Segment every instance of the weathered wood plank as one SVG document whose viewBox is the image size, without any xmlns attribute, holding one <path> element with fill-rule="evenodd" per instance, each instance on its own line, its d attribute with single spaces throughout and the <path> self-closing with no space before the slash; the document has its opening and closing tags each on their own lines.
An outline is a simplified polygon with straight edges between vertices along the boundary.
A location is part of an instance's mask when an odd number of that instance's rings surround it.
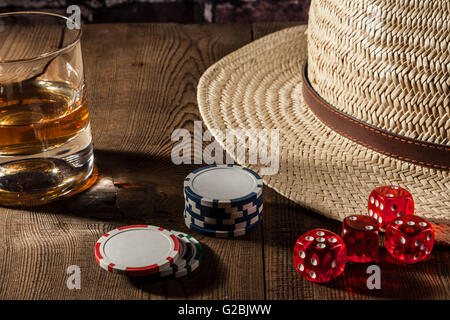
<svg viewBox="0 0 450 320">
<path fill-rule="evenodd" d="M 183 178 L 194 166 L 174 166 L 170 160 L 170 152 L 174 144 L 170 139 L 173 129 L 180 128 L 193 129 L 193 121 L 201 119 L 196 104 L 196 88 L 199 77 L 206 68 L 224 55 L 251 41 L 251 29 L 249 25 L 221 25 L 135 24 L 86 25 L 83 41 L 83 47 L 88 85 L 96 161 L 101 177 L 94 189 L 70 199 L 39 208 L 25 209 L 0 209 L 0 256 L 0 298 L 7 299 L 23 298 L 28 299 L 160 299 L 259 299 L 264 298 L 261 231 L 233 241 L 197 237 L 205 247 L 205 263 L 198 272 L 184 279 L 148 283 L 110 274 L 98 268 L 93 255 L 93 247 L 97 239 L 105 232 L 117 226 L 134 223 L 147 223 L 187 232 L 182 218 L 184 202 L 182 190 Z M 66 286 L 66 267 L 77 264 L 81 269 L 81 290 L 68 290 Z"/>
<path fill-rule="evenodd" d="M 318 285 L 304 280 L 296 274 L 292 261 L 293 246 L 299 235 L 314 227 L 323 227 L 339 233 L 340 223 L 303 209 L 269 189 L 265 188 L 264 227 L 240 239 L 224 240 L 199 237 L 205 248 L 205 260 L 198 273 L 182 279 L 150 283 L 109 274 L 98 267 L 93 257 L 93 245 L 103 233 L 117 226 L 133 223 L 149 223 L 186 231 L 182 217 L 182 178 L 196 166 L 174 166 L 170 160 L 170 152 L 174 144 L 169 138 L 175 128 L 193 129 L 193 122 L 200 119 L 196 102 L 196 83 L 206 68 L 221 57 L 254 39 L 293 24 L 289 23 L 247 25 L 212 25 L 194 26 L 170 24 L 115 24 L 86 26 L 83 46 L 89 92 L 96 160 L 101 176 L 94 188 L 70 199 L 42 207 L 26 209 L 0 209 L 0 298 L 7 299 L 260 299 L 291 299 L 450 298 L 449 249 L 437 246 L 431 260 L 412 266 L 397 266 L 384 256 L 379 263 L 382 270 L 382 291 L 369 291 L 366 286 L 365 265 L 349 265 L 344 276 L 328 284 Z M 68 290 L 66 268 L 70 265 L 80 265 L 82 277 L 81 290 Z"/>
</svg>

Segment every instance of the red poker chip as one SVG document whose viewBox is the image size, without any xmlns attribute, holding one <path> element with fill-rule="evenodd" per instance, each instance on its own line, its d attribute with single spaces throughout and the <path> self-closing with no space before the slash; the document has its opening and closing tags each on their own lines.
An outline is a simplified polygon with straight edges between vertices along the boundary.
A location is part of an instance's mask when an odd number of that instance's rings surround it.
<svg viewBox="0 0 450 320">
<path fill-rule="evenodd" d="M 98 264 L 104 269 L 110 272 L 122 274 L 129 276 L 145 276 L 152 275 L 169 268 L 173 265 L 174 261 L 178 259 L 179 255 L 180 246 L 178 238 L 171 232 L 163 228 L 149 225 L 132 225 L 118 228 L 111 231 L 102 236 L 97 242 L 95 246 L 95 257 Z"/>
</svg>

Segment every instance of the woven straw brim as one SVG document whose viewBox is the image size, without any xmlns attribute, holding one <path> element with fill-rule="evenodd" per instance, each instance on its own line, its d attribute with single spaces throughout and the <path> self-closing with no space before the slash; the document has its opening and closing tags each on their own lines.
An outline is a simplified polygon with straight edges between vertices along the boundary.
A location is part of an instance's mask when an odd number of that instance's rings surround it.
<svg viewBox="0 0 450 320">
<path fill-rule="evenodd" d="M 450 220 L 450 178 L 448 172 L 415 165 L 385 156 L 356 143 L 338 134 L 320 122 L 304 103 L 302 96 L 301 74 L 307 51 L 306 26 L 301 26 L 283 30 L 260 39 L 230 54 L 209 68 L 201 78 L 198 88 L 198 99 L 201 115 L 209 130 L 219 130 L 223 132 L 228 129 L 250 130 L 255 129 L 278 129 L 280 140 L 279 153 L 281 157 L 278 174 L 263 176 L 264 182 L 279 193 L 303 206 L 329 217 L 340 220 L 351 214 L 367 214 L 368 193 L 375 187 L 385 185 L 396 185 L 404 187 L 410 191 L 414 197 L 416 214 L 436 224 L 438 241 L 450 243 L 448 228 Z M 240 163 L 260 172 L 260 166 L 247 163 Z"/>
</svg>

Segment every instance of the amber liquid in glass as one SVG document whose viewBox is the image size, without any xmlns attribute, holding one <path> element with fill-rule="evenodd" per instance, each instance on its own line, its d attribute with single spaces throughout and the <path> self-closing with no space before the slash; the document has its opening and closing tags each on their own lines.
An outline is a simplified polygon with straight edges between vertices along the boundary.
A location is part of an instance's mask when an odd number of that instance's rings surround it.
<svg viewBox="0 0 450 320">
<path fill-rule="evenodd" d="M 85 90 L 75 90 L 63 82 L 51 82 L 35 78 L 21 82 L 0 86 L 0 204 L 11 205 L 26 205 L 41 204 L 71 192 L 86 183 L 92 173 L 93 167 L 93 161 L 92 142 L 89 123 L 89 115 Z"/>
</svg>

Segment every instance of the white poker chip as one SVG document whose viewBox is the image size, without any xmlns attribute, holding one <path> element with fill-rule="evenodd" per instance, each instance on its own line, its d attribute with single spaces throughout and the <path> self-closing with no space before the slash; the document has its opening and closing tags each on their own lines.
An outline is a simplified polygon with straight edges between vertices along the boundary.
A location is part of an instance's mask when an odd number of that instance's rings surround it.
<svg viewBox="0 0 450 320">
<path fill-rule="evenodd" d="M 262 196 L 254 201 L 247 203 L 243 204 L 239 206 L 224 208 L 219 208 L 215 209 L 211 208 L 208 212 L 202 211 L 205 207 L 201 205 L 189 198 L 185 196 L 185 207 L 189 208 L 195 214 L 207 217 L 213 218 L 217 218 L 225 220 L 232 220 L 242 218 L 251 214 L 256 213 L 259 208 L 263 203 L 263 198 Z"/>
<path fill-rule="evenodd" d="M 177 237 L 179 241 L 180 246 L 179 255 L 178 259 L 176 260 L 175 260 L 174 264 L 179 260 L 181 260 L 185 255 L 188 249 L 188 245 L 189 245 L 188 241 L 187 241 L 183 238 L 178 237 L 175 233 L 171 231 Z"/>
<path fill-rule="evenodd" d="M 180 252 L 179 256 L 174 262 L 172 266 L 163 270 L 162 270 L 156 275 L 159 277 L 165 277 L 170 276 L 177 272 L 179 270 L 181 270 L 185 268 L 188 262 L 187 258 L 186 258 L 190 253 L 192 249 L 190 248 L 191 244 L 189 240 L 185 237 L 180 235 L 175 231 L 170 231 L 178 238 L 180 245 Z"/>
<path fill-rule="evenodd" d="M 186 260 L 182 259 L 184 258 L 189 248 L 189 241 L 181 237 L 179 237 L 176 233 L 175 235 L 178 239 L 179 240 L 180 248 L 179 252 L 180 252 L 178 257 L 174 262 L 172 266 L 172 268 L 176 267 L 177 269 L 182 268 L 186 266 Z"/>
<path fill-rule="evenodd" d="M 255 223 L 244 228 L 225 231 L 223 230 L 216 230 L 204 228 L 198 226 L 193 223 L 192 219 L 189 214 L 185 214 L 184 217 L 185 223 L 188 228 L 194 232 L 204 235 L 212 237 L 221 238 L 230 238 L 237 237 L 245 235 L 254 230 L 259 226 L 262 220 L 262 216 L 259 216 L 259 220 Z"/>
<path fill-rule="evenodd" d="M 243 217 L 228 219 L 220 219 L 214 218 L 207 216 L 202 216 L 202 215 L 195 212 L 193 211 L 191 206 L 185 206 L 185 211 L 187 211 L 192 217 L 202 221 L 209 224 L 226 226 L 227 225 L 234 225 L 238 223 L 251 220 L 253 218 L 258 215 L 262 214 L 263 209 L 263 205 L 261 202 L 260 206 L 255 208 L 255 210 L 248 210 L 247 212 L 243 213 Z"/>
<path fill-rule="evenodd" d="M 197 226 L 205 229 L 214 230 L 220 230 L 227 231 L 238 230 L 250 227 L 256 223 L 258 223 L 261 217 L 260 213 L 256 215 L 246 221 L 244 221 L 232 224 L 219 224 L 209 223 L 196 218 L 192 216 L 189 210 L 185 209 L 185 213 L 184 217 L 187 222 L 191 223 Z"/>
<path fill-rule="evenodd" d="M 118 228 L 111 231 L 102 236 L 97 242 L 95 246 L 95 257 L 98 264 L 104 269 L 110 272 L 124 274 L 131 276 L 144 276 L 153 275 L 170 268 L 179 258 L 180 243 L 177 237 L 171 232 L 163 228 L 149 225 L 132 225 Z"/>
<path fill-rule="evenodd" d="M 249 204 L 262 196 L 263 182 L 260 176 L 250 169 L 236 165 L 212 165 L 195 170 L 185 178 L 184 185 L 185 198 L 190 199 L 199 205 L 209 207 L 225 208 L 234 207 L 244 204 Z"/>
<path fill-rule="evenodd" d="M 175 275 L 176 278 L 183 276 L 192 272 L 197 269 L 200 265 L 203 259 L 203 248 L 199 241 L 190 235 L 181 232 L 177 232 L 175 231 L 177 235 L 186 237 L 193 246 L 191 251 L 191 255 L 185 268 L 181 270 L 178 270 L 178 271 Z"/>
<path fill-rule="evenodd" d="M 182 259 L 185 261 L 185 265 L 182 267 L 174 267 L 169 271 L 164 271 L 159 275 L 163 278 L 179 278 L 188 275 L 199 267 L 203 257 L 203 249 L 200 243 L 196 239 L 189 235 L 181 232 L 172 230 L 171 232 L 175 234 L 180 240 L 188 245 L 188 249 Z"/>
</svg>

